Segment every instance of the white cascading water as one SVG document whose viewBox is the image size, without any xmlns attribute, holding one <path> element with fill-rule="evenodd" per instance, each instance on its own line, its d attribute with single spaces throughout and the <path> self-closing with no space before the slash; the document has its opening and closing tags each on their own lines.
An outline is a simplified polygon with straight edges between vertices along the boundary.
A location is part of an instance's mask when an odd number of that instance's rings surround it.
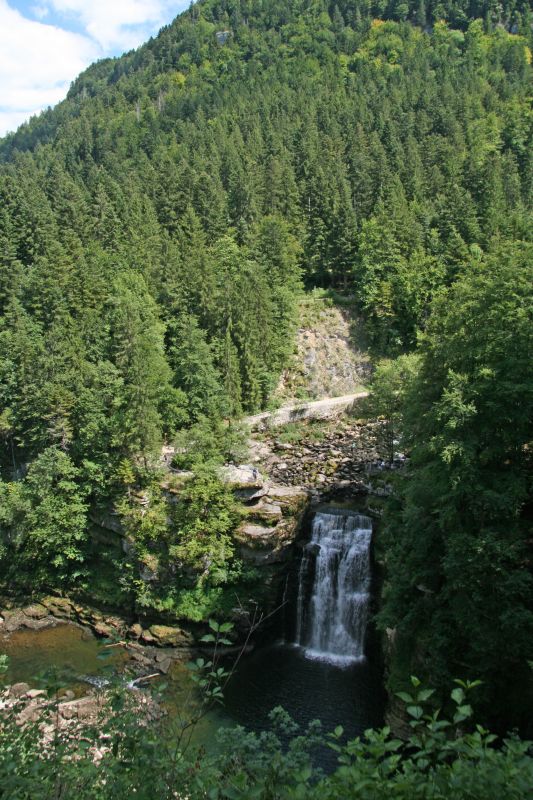
<svg viewBox="0 0 533 800">
<path fill-rule="evenodd" d="M 296 643 L 304 649 L 307 657 L 343 664 L 364 660 L 364 645 L 370 597 L 370 545 L 372 533 L 371 518 L 340 510 L 316 512 L 313 522 L 310 542 L 306 546 L 300 567 L 297 612 Z M 311 587 L 309 579 L 314 567 L 314 574 Z"/>
</svg>

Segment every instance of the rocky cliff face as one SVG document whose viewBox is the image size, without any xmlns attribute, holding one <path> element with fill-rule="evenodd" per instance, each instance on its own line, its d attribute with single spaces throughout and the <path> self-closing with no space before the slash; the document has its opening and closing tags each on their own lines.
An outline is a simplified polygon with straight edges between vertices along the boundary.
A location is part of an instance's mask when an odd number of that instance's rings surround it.
<svg viewBox="0 0 533 800">
<path fill-rule="evenodd" d="M 257 467 L 250 465 L 242 465 L 238 467 L 229 466 L 224 469 L 224 478 L 232 487 L 237 497 L 244 504 L 245 518 L 234 534 L 240 556 L 247 563 L 259 566 L 283 563 L 290 555 L 290 547 L 297 535 L 302 515 L 309 501 L 310 491 L 300 486 L 279 485 L 264 477 Z"/>
<path fill-rule="evenodd" d="M 290 364 L 283 374 L 273 396 L 285 404 L 294 399 L 314 400 L 329 397 L 334 397 L 355 393 L 367 380 L 371 370 L 370 360 L 364 348 L 364 338 L 360 322 L 351 308 L 336 305 L 328 298 L 315 293 L 306 296 L 300 303 L 300 322 L 295 345 L 295 352 Z"/>
</svg>

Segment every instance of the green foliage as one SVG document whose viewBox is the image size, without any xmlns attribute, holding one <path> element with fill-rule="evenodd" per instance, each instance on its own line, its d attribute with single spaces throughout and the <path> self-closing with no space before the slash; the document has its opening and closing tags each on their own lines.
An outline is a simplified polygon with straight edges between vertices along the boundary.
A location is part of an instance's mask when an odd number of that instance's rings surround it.
<svg viewBox="0 0 533 800">
<path fill-rule="evenodd" d="M 230 489 L 221 482 L 217 475 L 216 468 L 210 464 L 198 465 L 196 467 L 194 480 L 185 486 L 176 509 L 175 523 L 177 530 L 177 536 L 170 548 L 170 557 L 182 563 L 190 564 L 200 572 L 199 583 L 207 582 L 215 585 L 227 580 L 227 565 L 233 553 L 231 534 L 239 518 L 239 511 Z"/>
<path fill-rule="evenodd" d="M 527 511 L 531 500 L 531 423 L 533 407 L 533 383 L 531 379 L 531 288 L 533 281 L 531 245 L 520 245 L 507 249 L 476 265 L 437 301 L 421 350 L 420 368 L 405 402 L 404 414 L 407 442 L 411 455 L 409 471 L 389 515 L 386 537 L 388 584 L 382 616 L 383 623 L 397 628 L 399 638 L 410 642 L 411 658 L 423 663 L 435 686 L 446 682 L 452 674 L 483 678 L 484 713 L 504 725 L 527 725 L 532 701 L 529 667 L 533 623 L 531 549 Z M 508 687 L 511 673 L 514 687 Z"/>
<path fill-rule="evenodd" d="M 170 483 L 162 489 L 160 474 L 148 471 L 143 476 L 127 470 L 122 471 L 127 482 L 125 491 L 117 500 L 115 506 L 119 516 L 128 555 L 120 566 L 124 602 L 132 594 L 136 605 L 140 608 L 172 613 L 175 617 L 201 621 L 226 607 L 226 595 L 241 579 L 240 563 L 235 559 L 232 533 L 240 519 L 240 509 L 231 491 L 219 478 L 219 462 L 205 462 L 197 454 L 193 473 L 176 489 Z M 232 594 L 231 609 L 235 598 Z"/>
<path fill-rule="evenodd" d="M 246 438 L 247 434 L 244 425 L 232 421 L 228 423 L 216 417 L 207 417 L 201 416 L 191 427 L 179 433 L 174 439 L 176 451 L 173 462 L 177 466 L 184 469 L 195 469 L 196 465 L 206 463 L 241 462 L 246 458 L 247 450 Z"/>
<path fill-rule="evenodd" d="M 60 586 L 76 578 L 80 573 L 87 538 L 86 529 L 87 506 L 84 495 L 77 482 L 79 474 L 68 455 L 56 448 L 48 448 L 32 464 L 23 482 L 0 483 L 0 534 L 1 538 L 0 557 L 4 569 L 15 585 L 19 583 L 28 588 L 35 586 Z"/>
<path fill-rule="evenodd" d="M 175 720 L 170 737 L 165 722 L 152 722 L 148 729 L 134 699 L 119 692 L 108 695 L 108 705 L 97 725 L 85 728 L 80 738 L 67 735 L 54 726 L 54 698 L 49 707 L 49 722 L 56 735 L 43 751 L 42 733 L 38 723 L 16 724 L 17 707 L 6 714 L 0 731 L 0 781 L 6 796 L 23 800 L 75 796 L 83 800 L 122 800 L 133 795 L 143 800 L 182 797 L 217 800 L 275 800 L 279 798 L 341 800 L 352 797 L 364 800 L 382 800 L 385 796 L 400 800 L 495 800 L 528 800 L 533 782 L 533 745 L 511 737 L 501 742 L 485 728 L 472 722 L 471 708 L 463 702 L 475 684 L 458 686 L 452 693 L 454 722 L 432 706 L 432 690 L 424 689 L 413 679 L 414 694 L 407 696 L 410 733 L 405 742 L 392 736 L 389 728 L 365 731 L 364 736 L 343 744 L 343 731 L 340 727 L 324 738 L 316 721 L 302 732 L 281 708 L 270 713 L 271 729 L 255 734 L 239 729 L 224 728 L 219 735 L 220 754 L 211 757 L 191 746 L 191 731 L 205 713 L 205 709 L 219 702 L 228 673 L 219 663 L 216 651 L 231 626 L 210 621 L 212 633 L 205 637 L 214 649 L 213 658 L 200 658 L 188 665 L 200 692 L 197 704 L 190 704 L 187 714 Z M 313 766 L 312 752 L 325 741 L 337 753 L 338 767 L 327 777 Z M 96 746 L 103 752 L 97 762 L 93 757 Z"/>
<path fill-rule="evenodd" d="M 385 426 L 384 435 L 386 449 L 390 464 L 394 461 L 396 442 L 401 436 L 403 425 L 402 414 L 406 396 L 409 392 L 412 383 L 415 379 L 419 361 L 418 354 L 398 356 L 395 360 L 381 360 L 377 365 L 372 380 L 369 397 L 366 402 L 365 413 L 372 417 L 383 417 Z"/>
<path fill-rule="evenodd" d="M 489 705 L 511 672 L 526 686 L 527 641 L 531 641 L 531 555 L 524 524 L 528 487 L 530 385 L 525 373 L 530 317 L 525 276 L 532 226 L 531 10 L 526 0 L 496 2 L 318 0 L 206 0 L 193 6 L 139 50 L 94 64 L 74 82 L 66 100 L 0 142 L 0 556 L 3 575 L 30 586 L 73 586 L 87 551 L 93 565 L 105 560 L 95 544 L 88 546 L 88 516 L 117 504 L 134 551 L 109 559 L 125 597 L 151 607 L 192 608 L 201 585 L 207 612 L 237 566 L 231 554 L 230 532 L 238 515 L 210 463 L 234 456 L 240 435 L 233 419 L 265 407 L 290 354 L 301 285 L 340 293 L 362 313 L 374 352 L 396 357 L 421 343 L 421 366 L 404 413 L 399 407 L 407 358 L 378 368 L 374 396 L 388 421 L 390 457 L 398 421 L 403 413 L 413 479 L 401 494 L 389 537 L 389 595 L 383 617 L 424 654 L 438 687 L 454 674 L 482 675 Z M 162 443 L 178 440 L 177 463 L 197 473 L 174 508 L 157 485 L 154 469 Z"/>
<path fill-rule="evenodd" d="M 171 386 L 171 372 L 165 358 L 163 340 L 164 329 L 157 317 L 157 308 L 141 276 L 132 272 L 126 272 L 116 279 L 110 301 L 111 308 L 110 319 L 110 356 L 123 380 L 123 393 L 115 441 L 124 453 L 131 456 L 140 453 L 146 454 L 155 451 L 161 441 L 164 423 L 169 432 L 173 432 L 187 419 L 183 407 L 185 400 L 183 393 Z"/>
<path fill-rule="evenodd" d="M 221 393 L 221 377 L 214 364 L 212 348 L 208 342 L 205 331 L 201 329 L 196 318 L 192 316 L 184 316 L 170 322 L 168 327 L 167 336 L 169 340 L 168 353 L 169 363 L 173 370 L 173 377 L 175 385 L 184 392 L 187 399 L 188 409 L 191 419 L 196 421 L 201 417 L 216 419 L 221 417 L 227 406 Z"/>
</svg>

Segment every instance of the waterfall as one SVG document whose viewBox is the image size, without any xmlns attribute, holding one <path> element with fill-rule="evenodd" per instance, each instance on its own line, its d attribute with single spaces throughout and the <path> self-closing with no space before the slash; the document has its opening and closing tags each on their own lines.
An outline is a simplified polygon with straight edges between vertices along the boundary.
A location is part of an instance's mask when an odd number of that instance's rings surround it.
<svg viewBox="0 0 533 800">
<path fill-rule="evenodd" d="M 296 644 L 303 648 L 307 657 L 339 663 L 348 663 L 364 660 L 364 644 L 370 596 L 370 544 L 372 532 L 371 520 L 367 517 L 340 509 L 332 509 L 316 513 L 313 520 L 310 542 L 305 547 L 299 573 L 299 586 L 297 604 Z"/>
</svg>

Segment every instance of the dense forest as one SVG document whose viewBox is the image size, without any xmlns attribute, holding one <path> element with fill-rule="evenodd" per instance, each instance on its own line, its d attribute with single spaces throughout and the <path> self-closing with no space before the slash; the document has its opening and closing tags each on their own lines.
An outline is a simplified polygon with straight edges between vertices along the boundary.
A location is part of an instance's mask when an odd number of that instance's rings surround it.
<svg viewBox="0 0 533 800">
<path fill-rule="evenodd" d="M 397 689 L 414 670 L 440 689 L 457 677 L 482 680 L 485 714 L 527 728 L 533 706 L 533 543 L 531 539 L 533 201 L 533 114 L 531 108 L 531 9 L 527 0 L 472 2 L 375 2 L 364 0 L 207 0 L 197 3 L 139 50 L 94 64 L 74 82 L 66 99 L 0 142 L 0 565 L 3 587 L 19 593 L 73 589 L 118 606 L 162 610 L 198 620 L 224 608 L 225 592 L 238 582 L 253 584 L 255 575 L 235 559 L 230 535 L 240 512 L 216 467 L 239 452 L 239 417 L 264 408 L 291 353 L 300 292 L 317 287 L 334 290 L 358 304 L 373 355 L 401 361 L 416 350 L 416 366 L 402 382 L 404 440 L 410 459 L 387 511 L 381 548 L 388 568 L 379 625 L 396 629 L 397 643 L 390 681 Z M 159 455 L 162 442 L 178 442 L 179 464 L 196 476 L 172 505 L 160 486 Z M 102 552 L 91 532 L 95 517 L 112 504 L 135 547 L 134 552 Z M 156 558 L 163 580 L 150 587 L 140 575 Z M 149 513 L 137 500 L 149 497 Z"/>
</svg>

